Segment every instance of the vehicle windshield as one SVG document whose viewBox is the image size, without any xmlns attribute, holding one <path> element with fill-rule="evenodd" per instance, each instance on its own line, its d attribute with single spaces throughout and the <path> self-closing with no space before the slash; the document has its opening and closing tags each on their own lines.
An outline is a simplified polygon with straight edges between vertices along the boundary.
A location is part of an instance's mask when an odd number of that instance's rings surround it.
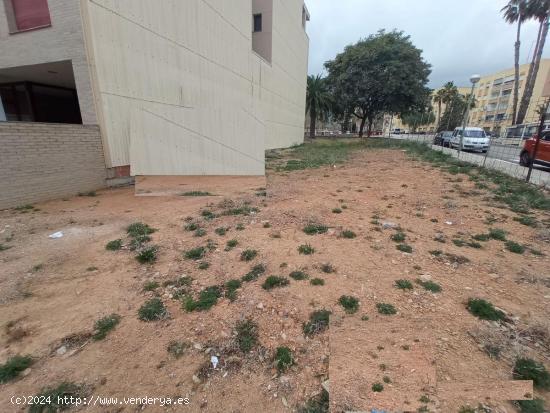
<svg viewBox="0 0 550 413">
<path fill-rule="evenodd" d="M 485 137 L 485 133 L 482 131 L 471 130 L 467 130 L 466 129 L 464 137 L 477 138 L 483 138 Z"/>
<path fill-rule="evenodd" d="M 442 136 L 445 137 L 450 137 L 454 134 L 451 132 L 444 132 Z"/>
</svg>

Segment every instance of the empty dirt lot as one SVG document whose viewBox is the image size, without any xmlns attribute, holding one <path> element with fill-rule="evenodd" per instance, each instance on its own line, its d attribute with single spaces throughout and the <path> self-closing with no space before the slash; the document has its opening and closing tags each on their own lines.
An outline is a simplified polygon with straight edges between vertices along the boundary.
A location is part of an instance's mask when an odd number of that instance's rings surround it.
<svg viewBox="0 0 550 413">
<path fill-rule="evenodd" d="M 96 406 L 81 406 L 73 410 L 110 412 L 159 411 L 250 412 L 327 411 L 322 385 L 329 386 L 331 411 L 364 411 L 375 408 L 391 411 L 470 412 L 516 412 L 520 407 L 503 399 L 531 398 L 533 391 L 527 383 L 512 383 L 516 358 L 530 358 L 550 368 L 550 214 L 543 209 L 511 210 L 502 197 L 495 200 L 495 184 L 475 179 L 455 168 L 448 171 L 411 158 L 400 149 L 365 148 L 353 143 L 354 152 L 340 148 L 332 163 L 305 170 L 308 147 L 269 154 L 268 188 L 243 188 L 244 193 L 231 198 L 216 196 L 135 196 L 132 188 L 106 190 L 93 194 L 0 212 L 0 365 L 16 355 L 32 357 L 16 375 L 0 385 L 0 412 L 26 411 L 30 406 L 12 404 L 12 396 L 34 396 L 66 382 L 66 393 L 85 397 Z M 188 397 L 188 404 L 175 406 L 124 403 L 123 397 Z M 476 318 L 471 299 L 483 299 L 495 306 L 480 310 L 493 321 Z M 127 234 L 127 227 L 137 222 L 149 225 L 153 233 Z M 99 336 L 96 321 L 113 314 L 104 338 Z M 534 395 L 550 405 L 550 393 L 535 387 Z M 60 230 L 64 237 L 52 240 L 48 236 Z M 331 311 L 329 327 L 325 319 L 321 310 Z M 320 157 L 332 157 L 329 144 Z M 307 325 L 314 311 L 319 318 Z M 216 369 L 212 368 L 212 356 L 217 357 Z M 118 398 L 111 406 L 105 398 Z"/>
</svg>

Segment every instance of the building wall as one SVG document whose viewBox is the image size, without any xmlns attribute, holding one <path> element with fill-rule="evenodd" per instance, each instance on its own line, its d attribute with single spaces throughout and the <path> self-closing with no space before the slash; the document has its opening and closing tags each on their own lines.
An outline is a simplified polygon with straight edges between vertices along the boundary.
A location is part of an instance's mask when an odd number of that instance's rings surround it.
<svg viewBox="0 0 550 413">
<path fill-rule="evenodd" d="M 6 68 L 69 60 L 72 62 L 82 117 L 85 124 L 98 124 L 93 103 L 90 76 L 86 58 L 80 14 L 80 3 L 76 0 L 48 0 L 52 26 L 36 30 L 10 34 L 6 12 L 5 1 L 0 1 L 0 70 Z"/>
<path fill-rule="evenodd" d="M 507 127 L 512 125 L 513 98 L 514 78 L 514 69 L 510 68 L 493 74 L 483 76 L 480 81 L 475 93 L 478 104 L 476 108 L 470 112 L 470 117 L 472 126 L 484 127 L 488 130 L 498 130 L 502 131 Z M 524 123 L 538 122 L 537 108 L 543 102 L 544 98 L 550 95 L 550 59 L 543 59 L 541 63 L 527 114 Z M 520 67 L 520 74 L 518 110 L 524 91 L 529 65 L 525 64 Z M 503 91 L 506 91 L 507 95 L 503 95 Z"/>
<path fill-rule="evenodd" d="M 273 9 L 273 52 L 271 65 L 252 51 L 252 0 L 185 0 L 164 0 L 162 4 L 149 0 L 82 0 L 86 22 L 87 43 L 96 82 L 100 121 L 105 136 L 108 167 L 131 165 L 131 175 L 264 175 L 264 149 L 302 142 L 307 68 L 307 39 L 301 23 L 301 0 L 276 0 Z"/>
<path fill-rule="evenodd" d="M 1 122 L 0 127 L 0 193 L 0 210 L 26 204 L 74 195 L 80 192 L 92 191 L 105 186 L 106 173 L 100 134 L 97 126 L 32 123 L 16 122 L 12 123 Z"/>
</svg>

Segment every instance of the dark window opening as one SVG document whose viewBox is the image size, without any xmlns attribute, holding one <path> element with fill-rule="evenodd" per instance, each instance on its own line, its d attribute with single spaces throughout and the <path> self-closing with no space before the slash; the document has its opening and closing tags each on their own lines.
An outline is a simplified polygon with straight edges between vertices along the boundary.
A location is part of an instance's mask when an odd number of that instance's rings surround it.
<svg viewBox="0 0 550 413">
<path fill-rule="evenodd" d="M 261 32 L 262 30 L 262 14 L 254 14 L 253 17 L 253 31 L 256 32 Z"/>
<path fill-rule="evenodd" d="M 13 83 L 0 84 L 0 121 L 13 121 L 82 124 L 79 104 L 76 90 L 62 87 L 45 85 L 32 82 L 17 82 Z"/>
<path fill-rule="evenodd" d="M 50 14 L 47 0 L 7 0 L 8 4 L 8 8 L 11 4 L 11 13 L 13 16 L 13 31 L 24 31 L 44 27 L 51 26 L 51 21 Z"/>
</svg>

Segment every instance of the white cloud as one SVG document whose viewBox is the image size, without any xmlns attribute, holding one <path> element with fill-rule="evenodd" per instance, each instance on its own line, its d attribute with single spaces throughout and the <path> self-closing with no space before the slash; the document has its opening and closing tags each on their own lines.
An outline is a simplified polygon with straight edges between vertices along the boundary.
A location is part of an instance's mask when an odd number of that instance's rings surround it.
<svg viewBox="0 0 550 413">
<path fill-rule="evenodd" d="M 398 29 L 411 36 L 413 43 L 424 51 L 424 57 L 432 66 L 430 87 L 437 87 L 447 81 L 451 80 L 460 85 L 466 85 L 471 74 L 475 73 L 486 74 L 513 67 L 516 27 L 508 24 L 501 17 L 500 10 L 506 4 L 504 0 L 306 0 L 312 19 L 309 23 L 308 31 L 310 38 L 310 73 L 315 74 L 324 72 L 324 62 L 333 58 L 346 46 L 383 29 L 389 30 Z M 526 63 L 537 34 L 538 22 L 532 21 L 523 26 L 521 63 Z M 545 56 L 550 56 L 550 41 L 545 50 Z"/>
</svg>

